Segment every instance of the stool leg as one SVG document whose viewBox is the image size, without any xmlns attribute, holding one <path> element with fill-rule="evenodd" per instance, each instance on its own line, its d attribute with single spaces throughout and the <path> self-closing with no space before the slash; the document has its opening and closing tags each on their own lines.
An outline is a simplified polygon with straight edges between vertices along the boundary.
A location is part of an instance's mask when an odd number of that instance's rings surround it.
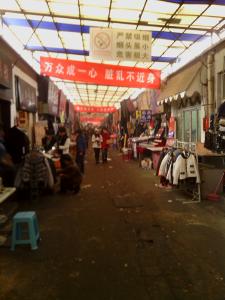
<svg viewBox="0 0 225 300">
<path fill-rule="evenodd" d="M 34 250 L 38 249 L 37 244 L 37 238 L 35 233 L 35 229 L 34 220 L 30 220 L 29 223 L 29 236 L 31 245 L 31 249 Z"/>
<path fill-rule="evenodd" d="M 22 239 L 22 224 L 20 223 L 16 223 L 16 241 Z"/>
<path fill-rule="evenodd" d="M 34 219 L 34 223 L 36 238 L 38 240 L 40 238 L 39 227 L 36 215 Z"/>
<path fill-rule="evenodd" d="M 11 250 L 14 251 L 15 249 L 16 242 L 16 238 L 17 232 L 16 233 L 17 228 L 17 224 L 14 222 L 13 221 L 12 235 L 11 246 Z"/>
</svg>

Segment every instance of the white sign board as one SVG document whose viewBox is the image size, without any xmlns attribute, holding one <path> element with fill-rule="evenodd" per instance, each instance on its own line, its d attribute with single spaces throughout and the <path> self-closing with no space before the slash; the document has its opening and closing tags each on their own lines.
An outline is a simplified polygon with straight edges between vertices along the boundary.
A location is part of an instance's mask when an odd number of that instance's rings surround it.
<svg viewBox="0 0 225 300">
<path fill-rule="evenodd" d="M 104 28 L 90 28 L 90 57 L 98 59 L 111 60 L 132 61 L 149 62 L 151 59 L 151 31 L 131 30 L 120 29 Z"/>
</svg>

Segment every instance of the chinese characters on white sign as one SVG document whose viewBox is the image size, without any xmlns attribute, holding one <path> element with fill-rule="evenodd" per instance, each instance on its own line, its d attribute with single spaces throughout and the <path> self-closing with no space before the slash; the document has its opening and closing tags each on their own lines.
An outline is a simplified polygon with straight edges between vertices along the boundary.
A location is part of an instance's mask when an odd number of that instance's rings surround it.
<svg viewBox="0 0 225 300">
<path fill-rule="evenodd" d="M 90 31 L 91 42 L 90 45 L 90 56 L 94 58 L 101 59 L 117 60 L 134 61 L 138 61 L 145 62 L 151 60 L 151 31 L 131 30 L 120 29 L 102 28 L 91 28 Z"/>
</svg>

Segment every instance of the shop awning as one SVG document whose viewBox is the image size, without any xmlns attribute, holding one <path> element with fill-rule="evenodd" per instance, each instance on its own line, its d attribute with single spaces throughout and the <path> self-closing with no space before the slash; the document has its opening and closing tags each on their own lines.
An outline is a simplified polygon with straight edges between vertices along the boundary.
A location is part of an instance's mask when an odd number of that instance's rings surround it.
<svg viewBox="0 0 225 300">
<path fill-rule="evenodd" d="M 176 101 L 180 98 L 184 98 L 185 96 L 190 97 L 191 97 L 194 91 L 190 88 L 196 77 L 199 74 L 201 66 L 201 62 L 198 62 L 188 67 L 181 72 L 178 73 L 173 76 L 172 76 L 166 81 L 165 86 L 162 90 L 158 98 L 157 104 L 160 105 L 164 103 L 173 102 L 171 101 Z"/>
</svg>

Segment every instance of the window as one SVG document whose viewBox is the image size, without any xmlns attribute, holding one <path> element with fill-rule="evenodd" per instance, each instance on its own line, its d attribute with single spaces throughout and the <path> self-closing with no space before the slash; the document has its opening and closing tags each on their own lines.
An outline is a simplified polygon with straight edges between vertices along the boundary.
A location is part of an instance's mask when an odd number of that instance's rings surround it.
<svg viewBox="0 0 225 300">
<path fill-rule="evenodd" d="M 193 109 L 186 109 L 180 112 L 177 117 L 177 138 L 184 141 L 189 142 L 196 142 L 201 140 L 201 114 L 200 107 L 195 108 Z"/>
</svg>

